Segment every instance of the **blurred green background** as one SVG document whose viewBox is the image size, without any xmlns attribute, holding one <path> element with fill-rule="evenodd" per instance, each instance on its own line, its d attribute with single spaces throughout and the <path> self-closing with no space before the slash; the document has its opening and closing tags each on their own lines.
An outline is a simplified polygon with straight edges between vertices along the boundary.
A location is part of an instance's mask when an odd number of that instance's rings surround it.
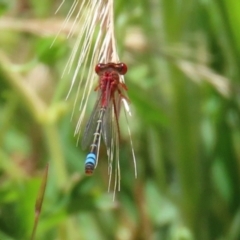
<svg viewBox="0 0 240 240">
<path fill-rule="evenodd" d="M 87 152 L 81 150 L 74 133 L 79 114 L 76 108 L 72 117 L 73 106 L 77 91 L 73 90 L 67 101 L 65 100 L 69 90 L 74 69 L 62 76 L 63 70 L 76 38 L 66 38 L 72 26 L 70 22 L 56 39 L 54 45 L 50 48 L 74 0 L 66 2 L 55 16 L 56 10 L 60 4 L 61 0 L 0 0 L 0 209 L 0 240 L 29 239 L 34 224 L 34 208 L 46 164 L 49 163 L 49 176 L 42 210 L 35 239 L 40 240 L 145 239 L 181 240 L 198 239 L 207 240 L 240 239 L 240 95 L 240 2 L 235 0 L 187 0 L 183 1 L 171 0 L 115 0 L 115 31 L 121 61 L 127 63 L 129 70 L 125 78 L 131 103 L 133 116 L 129 119 L 138 166 L 138 178 L 135 180 L 130 144 L 124 119 L 120 122 L 122 134 L 120 145 L 121 173 L 121 191 L 117 193 L 116 199 L 112 202 L 112 192 L 108 193 L 107 158 L 105 147 L 101 147 L 99 164 L 93 176 L 89 178 L 84 176 L 84 162 Z M 96 95 L 93 90 L 84 122 L 84 126 L 89 117 Z M 88 71 L 93 71 L 93 66 L 88 66 Z"/>
</svg>

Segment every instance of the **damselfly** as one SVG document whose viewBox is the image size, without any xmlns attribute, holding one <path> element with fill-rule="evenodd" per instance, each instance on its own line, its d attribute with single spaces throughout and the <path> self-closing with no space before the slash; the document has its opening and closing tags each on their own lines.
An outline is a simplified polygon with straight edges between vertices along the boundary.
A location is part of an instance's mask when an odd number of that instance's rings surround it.
<svg viewBox="0 0 240 240">
<path fill-rule="evenodd" d="M 127 120 L 127 113 L 130 113 L 127 95 L 127 87 L 121 78 L 127 71 L 127 66 L 123 63 L 108 63 L 106 64 L 100 63 L 95 66 L 95 71 L 99 77 L 98 86 L 94 89 L 98 91 L 98 97 L 94 109 L 86 126 L 82 140 L 82 146 L 84 150 L 90 145 L 90 150 L 85 161 L 85 173 L 91 176 L 97 165 L 98 161 L 101 138 L 102 137 L 107 149 L 108 163 L 108 172 L 110 176 L 109 181 L 109 187 L 110 187 L 113 165 L 113 161 L 115 158 L 115 181 L 114 188 L 115 190 L 118 184 L 118 190 L 120 190 L 120 174 L 119 151 L 120 132 L 119 117 L 121 105 L 123 104 L 126 118 Z M 133 149 L 131 136 L 129 127 L 128 127 L 135 171 L 135 177 L 136 175 L 136 164 L 134 151 Z"/>
</svg>

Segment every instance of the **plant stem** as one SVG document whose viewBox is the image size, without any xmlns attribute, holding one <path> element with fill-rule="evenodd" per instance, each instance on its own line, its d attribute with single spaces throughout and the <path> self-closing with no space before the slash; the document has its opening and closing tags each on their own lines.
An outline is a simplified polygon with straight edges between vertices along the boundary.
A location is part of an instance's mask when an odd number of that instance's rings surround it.
<svg viewBox="0 0 240 240">
<path fill-rule="evenodd" d="M 24 80 L 21 75 L 16 72 L 11 71 L 11 63 L 5 54 L 0 50 L 0 73 L 6 81 L 14 90 L 18 94 L 25 104 L 31 114 L 38 124 L 40 124 L 43 129 L 45 133 L 46 140 L 50 154 L 52 160 L 54 164 L 54 167 L 57 178 L 57 184 L 60 189 L 67 183 L 67 173 L 64 160 L 60 141 L 57 128 L 55 124 L 56 124 L 57 117 L 53 120 L 51 117 L 52 111 L 48 110 L 52 108 L 50 106 L 48 107 L 43 101 L 29 86 Z"/>
</svg>

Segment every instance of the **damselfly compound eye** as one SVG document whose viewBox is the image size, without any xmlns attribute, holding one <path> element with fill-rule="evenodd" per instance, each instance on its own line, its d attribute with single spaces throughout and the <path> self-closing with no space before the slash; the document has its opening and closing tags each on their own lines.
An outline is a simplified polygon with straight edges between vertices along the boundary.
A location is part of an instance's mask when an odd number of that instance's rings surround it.
<svg viewBox="0 0 240 240">
<path fill-rule="evenodd" d="M 126 74 L 126 73 L 128 69 L 127 70 L 127 65 L 123 63 L 119 63 L 118 65 L 117 63 L 117 67 L 119 74 L 123 75 Z"/>
<path fill-rule="evenodd" d="M 96 65 L 95 70 L 95 71 L 98 75 L 102 73 L 102 71 L 106 68 L 106 64 L 100 63 Z"/>
</svg>

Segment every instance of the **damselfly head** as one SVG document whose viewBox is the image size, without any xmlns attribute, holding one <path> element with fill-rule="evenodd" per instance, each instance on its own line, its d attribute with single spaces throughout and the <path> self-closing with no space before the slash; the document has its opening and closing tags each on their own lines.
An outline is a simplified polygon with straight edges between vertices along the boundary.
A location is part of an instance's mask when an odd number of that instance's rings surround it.
<svg viewBox="0 0 240 240">
<path fill-rule="evenodd" d="M 108 64 L 101 63 L 97 64 L 95 68 L 95 72 L 99 75 L 100 75 L 104 72 L 107 71 L 111 71 L 111 70 L 115 71 L 119 74 L 122 75 L 126 74 L 126 73 L 128 69 L 127 70 L 127 66 L 126 64 L 121 62 L 122 63 L 106 63 Z"/>
</svg>

